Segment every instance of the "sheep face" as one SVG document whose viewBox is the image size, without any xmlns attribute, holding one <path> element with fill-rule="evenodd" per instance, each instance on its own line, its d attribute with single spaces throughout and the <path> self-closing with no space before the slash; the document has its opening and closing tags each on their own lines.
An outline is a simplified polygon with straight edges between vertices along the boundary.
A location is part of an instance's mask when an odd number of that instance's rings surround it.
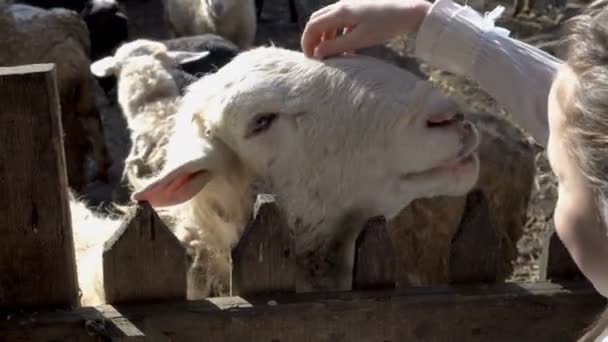
<svg viewBox="0 0 608 342">
<path fill-rule="evenodd" d="M 371 58 L 352 56 L 320 61 L 306 58 L 302 53 L 275 48 L 258 48 L 242 53 L 216 73 L 202 78 L 190 87 L 177 114 L 175 130 L 168 147 L 165 169 L 158 178 L 133 195 L 135 200 L 147 200 L 154 207 L 173 206 L 193 199 L 194 203 L 203 201 L 207 189 L 217 177 L 239 172 L 262 180 L 277 197 L 288 218 L 290 227 L 295 230 L 298 266 L 305 271 L 298 277 L 300 289 L 347 289 L 350 283 L 354 242 L 365 220 L 373 215 L 383 215 L 390 219 L 414 199 L 442 195 L 463 195 L 475 184 L 478 172 L 478 162 L 475 152 L 478 142 L 477 130 L 456 113 L 456 108 L 428 83 L 403 70 Z"/>
<path fill-rule="evenodd" d="M 209 56 L 209 51 L 198 52 L 180 51 L 169 51 L 163 43 L 145 39 L 138 39 L 123 45 L 117 49 L 114 55 L 100 59 L 91 64 L 91 71 L 95 76 L 99 77 L 118 76 L 121 70 L 126 64 L 137 65 L 137 57 L 147 57 L 157 59 L 161 66 L 169 69 L 174 68 L 183 63 L 190 63 Z"/>
</svg>

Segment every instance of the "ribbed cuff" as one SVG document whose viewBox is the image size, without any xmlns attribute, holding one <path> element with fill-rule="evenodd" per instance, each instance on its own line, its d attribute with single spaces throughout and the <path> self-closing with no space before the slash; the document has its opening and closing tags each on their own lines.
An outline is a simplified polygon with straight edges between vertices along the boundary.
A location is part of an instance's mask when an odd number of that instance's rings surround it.
<svg viewBox="0 0 608 342">
<path fill-rule="evenodd" d="M 493 29 L 493 18 L 484 17 L 468 6 L 462 6 L 450 0 L 437 0 L 430 9 L 418 32 L 416 40 L 415 55 L 432 66 L 465 76 L 470 75 L 473 66 L 478 58 L 479 50 L 482 45 L 484 33 Z M 499 34 L 505 35 L 504 31 Z"/>
</svg>

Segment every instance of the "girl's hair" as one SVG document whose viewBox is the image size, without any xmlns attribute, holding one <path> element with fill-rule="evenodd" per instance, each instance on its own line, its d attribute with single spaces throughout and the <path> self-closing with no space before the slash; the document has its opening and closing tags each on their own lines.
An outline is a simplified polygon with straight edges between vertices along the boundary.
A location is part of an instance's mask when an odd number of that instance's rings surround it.
<svg viewBox="0 0 608 342">
<path fill-rule="evenodd" d="M 565 50 L 565 59 L 567 64 L 576 76 L 576 83 L 573 88 L 574 92 L 567 103 L 565 132 L 569 145 L 571 154 L 576 161 L 581 171 L 596 193 L 601 208 L 608 208 L 608 0 L 597 0 L 588 5 L 582 14 L 571 19 L 566 23 Z M 603 220 L 607 222 L 606 210 L 602 210 Z"/>
</svg>

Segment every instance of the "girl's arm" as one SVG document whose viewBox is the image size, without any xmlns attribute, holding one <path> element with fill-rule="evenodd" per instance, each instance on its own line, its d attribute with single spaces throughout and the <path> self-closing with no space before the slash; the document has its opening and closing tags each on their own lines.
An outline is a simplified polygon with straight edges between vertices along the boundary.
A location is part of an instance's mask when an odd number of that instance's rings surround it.
<svg viewBox="0 0 608 342">
<path fill-rule="evenodd" d="M 416 40 L 416 55 L 432 66 L 463 76 L 478 83 L 484 90 L 508 110 L 516 121 L 528 131 L 541 145 L 546 146 L 548 138 L 547 101 L 553 77 L 562 61 L 538 49 L 517 40 L 509 38 L 507 30 L 494 26 L 493 13 L 484 17 L 469 7 L 459 5 L 450 0 L 437 0 L 431 7 L 418 32 Z"/>
</svg>

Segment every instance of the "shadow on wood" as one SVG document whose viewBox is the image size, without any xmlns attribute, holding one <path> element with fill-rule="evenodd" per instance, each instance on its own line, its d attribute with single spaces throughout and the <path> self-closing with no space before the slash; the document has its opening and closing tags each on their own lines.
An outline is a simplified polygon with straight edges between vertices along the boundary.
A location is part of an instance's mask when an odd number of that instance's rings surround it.
<svg viewBox="0 0 608 342">
<path fill-rule="evenodd" d="M 464 213 L 458 231 L 452 239 L 449 263 L 450 283 L 454 284 L 459 283 L 494 282 L 497 276 L 498 266 L 498 255 L 500 248 L 500 242 L 495 227 L 491 222 L 488 204 L 483 192 L 479 190 L 474 190 L 468 194 Z"/>
<path fill-rule="evenodd" d="M 584 334 L 576 342 L 587 342 L 606 341 L 608 338 L 608 308 L 606 308 L 595 320 L 590 326 L 585 329 Z"/>
<path fill-rule="evenodd" d="M 77 306 L 77 284 L 73 240 L 68 201 L 66 166 L 63 143 L 61 118 L 54 64 L 39 64 L 8 68 L 0 68 L 0 97 L 2 101 L 0 108 L 0 234 L 3 246 L 0 250 L 0 306 Z"/>
<path fill-rule="evenodd" d="M 107 303 L 116 303 L 135 302 L 155 300 L 177 300 L 186 298 L 186 273 L 187 263 L 185 250 L 178 239 L 166 226 L 147 202 L 140 202 L 136 208 L 125 221 L 121 227 L 104 245 L 103 260 L 104 284 L 106 299 Z"/>
<path fill-rule="evenodd" d="M 546 224 L 548 225 L 545 237 L 543 243 L 541 255 L 539 259 L 539 266 L 540 274 L 539 276 L 541 280 L 552 280 L 556 281 L 569 280 L 587 280 L 574 262 L 568 251 L 556 233 L 553 220 L 551 220 Z"/>
<path fill-rule="evenodd" d="M 287 224 L 285 217 L 276 204 L 273 195 L 262 194 L 257 197 L 254 209 L 254 218 L 247 226 L 239 242 L 232 252 L 232 291 L 233 295 L 247 296 L 262 293 L 295 292 L 295 240 L 292 233 Z"/>
<path fill-rule="evenodd" d="M 395 255 L 391 241 L 387 231 L 387 224 L 386 219 L 382 216 L 377 216 L 368 220 L 364 228 L 358 237 L 355 244 L 355 257 L 353 271 L 353 288 L 358 290 L 380 288 L 391 288 L 395 286 Z"/>
</svg>

